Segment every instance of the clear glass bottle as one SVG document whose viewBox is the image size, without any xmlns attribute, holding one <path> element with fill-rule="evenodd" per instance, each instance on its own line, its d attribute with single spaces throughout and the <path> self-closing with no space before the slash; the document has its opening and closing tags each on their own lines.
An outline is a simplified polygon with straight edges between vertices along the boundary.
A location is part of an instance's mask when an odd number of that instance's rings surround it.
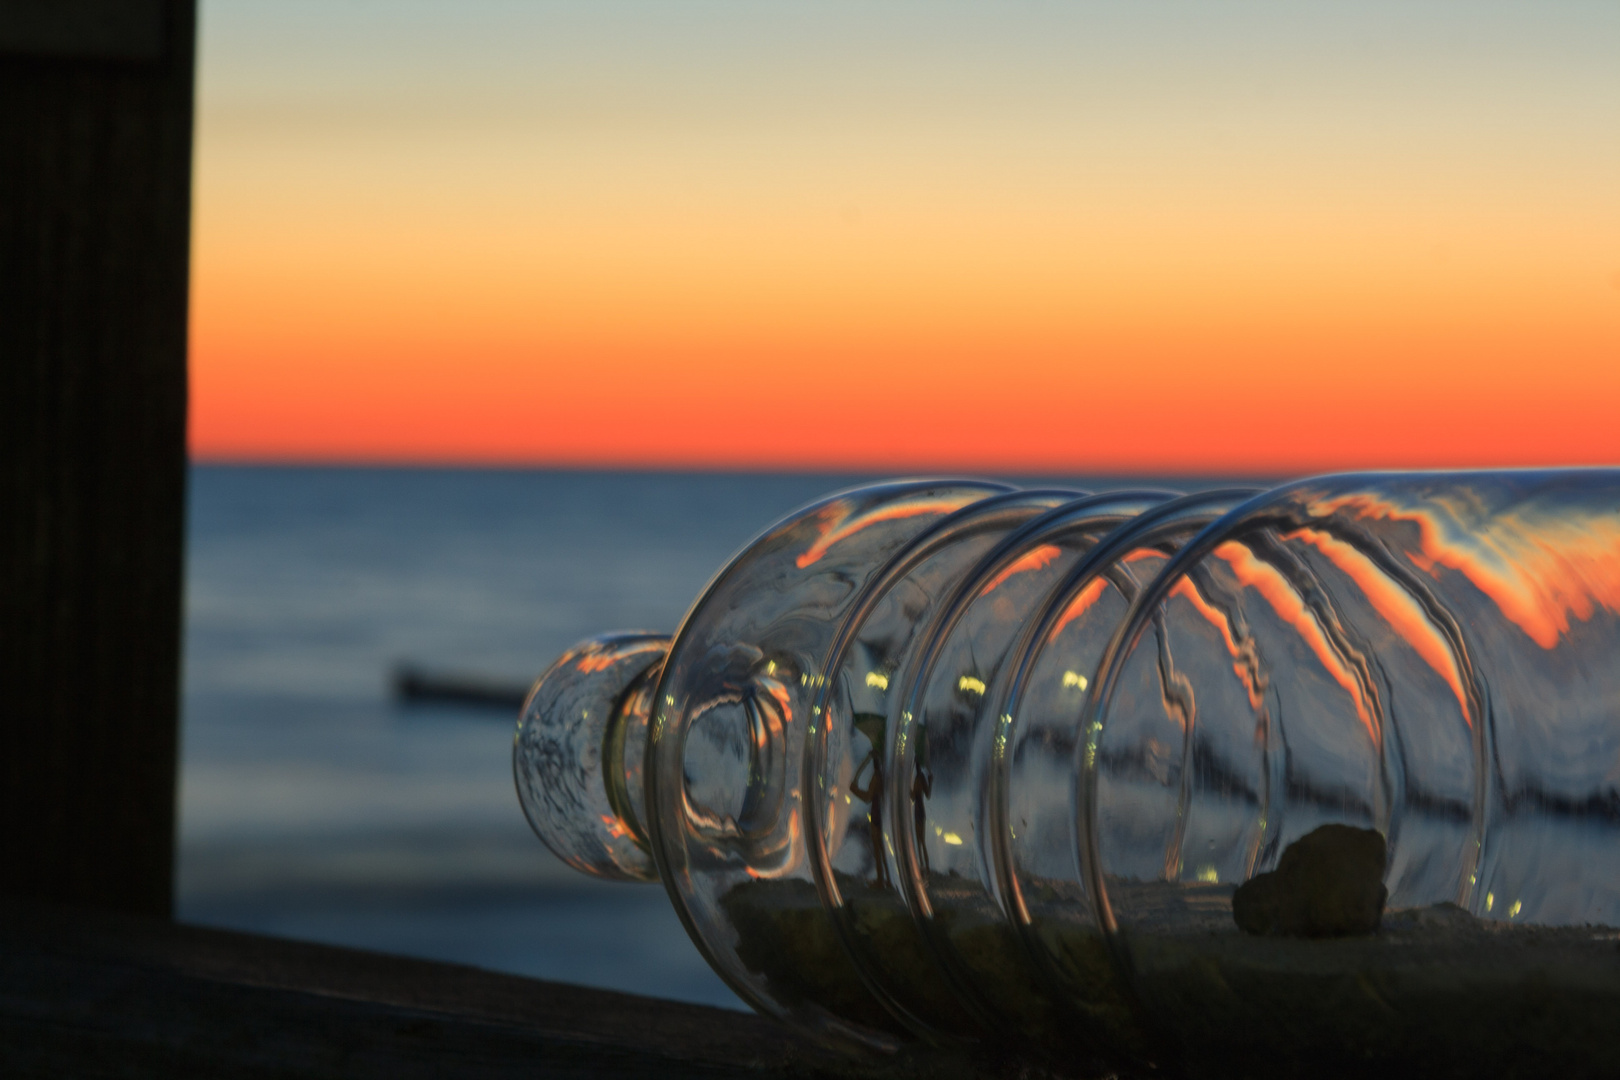
<svg viewBox="0 0 1620 1080">
<path fill-rule="evenodd" d="M 775 525 L 723 569 L 673 636 L 615 635 L 573 649 L 539 680 L 520 721 L 513 762 L 525 811 L 548 846 L 587 873 L 663 882 L 699 949 L 745 1000 L 831 1044 L 886 1049 L 906 1038 L 1007 1044 L 1098 1067 L 1156 1065 L 1235 1075 L 1304 1075 L 1372 1065 L 1428 1075 L 1476 1070 L 1620 1075 L 1620 1037 L 1607 1021 L 1620 1000 L 1620 861 L 1620 471 L 1365 474 L 1308 479 L 1267 492 L 1021 491 L 966 480 L 883 484 L 834 495 Z"/>
</svg>

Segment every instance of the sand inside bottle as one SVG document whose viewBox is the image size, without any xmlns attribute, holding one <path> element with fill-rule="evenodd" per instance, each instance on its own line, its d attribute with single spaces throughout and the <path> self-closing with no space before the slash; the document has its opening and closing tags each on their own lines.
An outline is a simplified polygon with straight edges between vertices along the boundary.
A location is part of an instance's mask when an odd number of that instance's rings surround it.
<svg viewBox="0 0 1620 1080">
<path fill-rule="evenodd" d="M 1376 934 L 1328 939 L 1259 937 L 1238 931 L 1230 915 L 1231 886 L 1111 881 L 1110 892 L 1133 967 L 1134 985 L 1122 985 L 1106 942 L 1057 884 L 1032 902 L 1033 930 L 1056 959 L 1064 1001 L 1054 1002 L 1013 931 L 987 903 L 940 904 L 946 932 L 970 979 L 1005 1021 L 991 1034 L 1050 1055 L 1071 1053 L 1076 1029 L 1090 1027 L 1103 1045 L 1172 1064 L 1179 1059 L 1197 1074 L 1233 1076 L 1363 1076 L 1371 1066 L 1390 1076 L 1618 1076 L 1620 1065 L 1620 930 L 1607 927 L 1538 927 L 1477 918 L 1452 905 L 1388 910 Z M 861 980 L 811 882 L 747 881 L 721 899 L 737 933 L 739 958 L 786 1000 L 812 1001 L 857 1024 L 892 1032 L 900 1028 Z M 962 1014 L 949 997 L 951 981 L 929 954 L 910 914 L 890 895 L 857 907 L 857 930 L 883 962 L 882 979 L 912 1008 L 932 1010 L 931 1023 Z M 1139 998 L 1161 1034 L 1145 1036 L 1132 997 Z M 942 877 L 930 885 L 945 894 L 966 884 Z"/>
<path fill-rule="evenodd" d="M 1008 1044 L 1038 1053 L 1095 1057 L 1101 1044 L 1120 1052 L 1126 1038 L 1139 1053 L 1143 1037 L 1126 998 L 1117 992 L 1105 947 L 1097 933 L 1066 924 L 1062 935 L 1091 992 L 1070 997 L 1065 1008 L 1057 1006 L 1014 933 L 987 897 L 956 875 L 932 875 L 930 884 L 939 927 L 962 966 L 954 977 L 935 960 L 917 924 L 896 893 L 841 876 L 840 885 L 861 948 L 880 982 L 919 1020 L 947 1039 L 967 1038 Z M 863 982 L 811 883 L 797 879 L 748 881 L 732 888 L 720 901 L 738 935 L 738 955 L 750 970 L 766 979 L 774 995 L 787 1002 L 814 1002 L 848 1021 L 885 1031 L 903 1030 Z M 968 982 L 979 1009 L 963 1004 L 958 982 Z M 1085 1022 L 1075 1025 L 1076 1007 Z"/>
</svg>

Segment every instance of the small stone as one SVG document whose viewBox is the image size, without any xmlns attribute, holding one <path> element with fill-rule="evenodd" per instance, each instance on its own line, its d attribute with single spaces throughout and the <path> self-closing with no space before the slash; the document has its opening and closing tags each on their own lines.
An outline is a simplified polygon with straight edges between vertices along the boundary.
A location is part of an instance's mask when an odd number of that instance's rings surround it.
<svg viewBox="0 0 1620 1080">
<path fill-rule="evenodd" d="M 1233 898 L 1233 918 L 1242 931 L 1259 935 L 1318 938 L 1370 934 L 1378 929 L 1388 891 L 1382 882 L 1386 851 L 1384 837 L 1375 830 L 1332 824 L 1319 827 L 1287 846 L 1274 872 L 1260 874 L 1238 888 Z"/>
<path fill-rule="evenodd" d="M 1453 903 L 1445 902 L 1426 907 L 1410 910 L 1410 919 L 1418 928 L 1437 931 L 1454 930 L 1473 930 L 1479 926 L 1480 920 L 1465 909 Z"/>
</svg>

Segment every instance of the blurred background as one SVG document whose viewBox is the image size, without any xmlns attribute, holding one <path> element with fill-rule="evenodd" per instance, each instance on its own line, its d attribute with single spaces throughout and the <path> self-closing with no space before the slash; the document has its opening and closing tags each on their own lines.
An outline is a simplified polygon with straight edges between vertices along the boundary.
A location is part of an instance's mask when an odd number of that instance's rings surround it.
<svg viewBox="0 0 1620 1080">
<path fill-rule="evenodd" d="M 404 662 L 520 688 L 575 639 L 611 628 L 671 629 L 711 573 L 771 520 L 824 492 L 872 476 L 919 472 L 1055 478 L 1094 488 L 1150 477 L 1184 487 L 1356 468 L 1618 463 L 1620 444 L 1620 8 L 1611 3 L 1114 4 L 404 0 L 202 0 L 192 311 L 191 485 L 179 888 L 181 918 L 727 1005 L 736 1001 L 699 960 L 659 888 L 597 885 L 556 864 L 527 830 L 510 783 L 511 708 L 401 702 L 391 679 Z"/>
</svg>

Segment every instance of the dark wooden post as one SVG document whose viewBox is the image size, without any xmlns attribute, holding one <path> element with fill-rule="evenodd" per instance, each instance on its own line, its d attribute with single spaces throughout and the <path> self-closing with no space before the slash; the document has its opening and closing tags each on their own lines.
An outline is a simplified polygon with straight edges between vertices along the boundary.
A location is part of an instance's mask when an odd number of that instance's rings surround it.
<svg viewBox="0 0 1620 1080">
<path fill-rule="evenodd" d="M 0 893 L 55 903 L 86 904 L 167 916 L 171 906 L 185 467 L 186 339 L 195 0 L 0 0 Z"/>
</svg>

